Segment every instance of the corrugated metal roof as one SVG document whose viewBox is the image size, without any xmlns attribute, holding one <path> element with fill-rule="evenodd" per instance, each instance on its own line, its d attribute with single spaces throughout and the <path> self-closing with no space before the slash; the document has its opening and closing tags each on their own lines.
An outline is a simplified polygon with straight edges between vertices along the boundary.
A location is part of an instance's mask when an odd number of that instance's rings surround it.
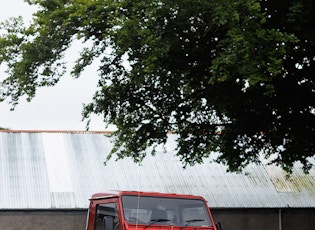
<svg viewBox="0 0 315 230">
<path fill-rule="evenodd" d="M 17 131 L 1 131 L 0 136 L 0 209 L 79 209 L 88 207 L 88 200 L 93 193 L 109 190 L 136 190 L 191 194 L 203 196 L 208 200 L 210 207 L 221 208 L 258 208 L 301 207 L 306 208 L 315 207 L 315 172 L 313 168 L 308 175 L 304 175 L 301 169 L 297 165 L 290 179 L 276 166 L 250 165 L 245 170 L 246 175 L 234 173 L 226 173 L 226 167 L 216 163 L 206 163 L 183 169 L 179 159 L 174 157 L 175 135 L 170 135 L 166 148 L 166 154 L 162 149 L 154 157 L 148 156 L 139 167 L 131 159 L 111 160 L 105 167 L 103 163 L 112 146 L 110 139 L 100 132 L 53 132 L 37 131 L 33 132 Z"/>
</svg>

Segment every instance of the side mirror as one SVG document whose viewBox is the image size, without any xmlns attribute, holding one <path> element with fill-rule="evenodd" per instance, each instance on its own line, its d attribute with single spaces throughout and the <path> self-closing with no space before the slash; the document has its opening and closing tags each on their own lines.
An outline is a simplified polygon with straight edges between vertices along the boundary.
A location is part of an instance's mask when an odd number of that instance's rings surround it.
<svg viewBox="0 0 315 230">
<path fill-rule="evenodd" d="M 216 225 L 216 229 L 218 230 L 222 230 L 221 224 L 222 223 L 218 222 L 214 225 Z"/>
<path fill-rule="evenodd" d="M 114 230 L 114 217 L 112 216 L 104 216 L 103 221 L 104 226 L 104 230 Z"/>
</svg>

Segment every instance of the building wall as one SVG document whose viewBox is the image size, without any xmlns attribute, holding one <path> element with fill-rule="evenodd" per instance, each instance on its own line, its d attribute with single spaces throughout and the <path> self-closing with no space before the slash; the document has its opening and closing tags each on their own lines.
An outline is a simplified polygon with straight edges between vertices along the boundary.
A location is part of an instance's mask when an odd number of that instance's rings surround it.
<svg viewBox="0 0 315 230">
<path fill-rule="evenodd" d="M 223 230 L 287 230 L 294 230 L 298 229 L 309 230 L 313 230 L 315 225 L 315 209 L 213 209 L 212 211 L 215 221 L 220 222 Z"/>
<path fill-rule="evenodd" d="M 212 211 L 215 221 L 221 222 L 223 230 L 294 230 L 298 229 L 309 230 L 313 230 L 315 225 L 315 209 L 286 209 L 279 211 L 279 209 L 212 209 Z M 70 211 L 53 211 L 49 212 L 45 211 L 8 211 L 0 211 L 0 229 L 21 230 L 54 230 L 58 229 L 67 230 L 84 230 L 85 228 L 87 212 L 85 210 L 79 211 Z"/>
<path fill-rule="evenodd" d="M 8 212 L 4 211 L 0 211 L 0 229 L 15 230 L 69 230 L 76 230 L 85 229 L 86 217 L 87 212 L 85 211 L 49 211 L 51 212 L 43 211 L 16 211 L 18 212 L 10 211 Z"/>
</svg>

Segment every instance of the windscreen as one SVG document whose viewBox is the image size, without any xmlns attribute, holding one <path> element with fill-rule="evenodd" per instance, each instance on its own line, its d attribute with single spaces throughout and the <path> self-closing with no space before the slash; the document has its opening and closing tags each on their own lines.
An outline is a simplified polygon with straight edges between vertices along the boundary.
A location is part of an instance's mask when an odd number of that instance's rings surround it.
<svg viewBox="0 0 315 230">
<path fill-rule="evenodd" d="M 197 199 L 168 198 L 164 197 L 132 196 L 134 195 L 123 195 L 122 198 L 123 211 L 125 220 L 131 223 L 150 225 L 156 224 L 165 225 L 191 226 L 206 227 L 211 227 L 212 225 L 208 212 L 207 207 L 203 200 Z"/>
</svg>

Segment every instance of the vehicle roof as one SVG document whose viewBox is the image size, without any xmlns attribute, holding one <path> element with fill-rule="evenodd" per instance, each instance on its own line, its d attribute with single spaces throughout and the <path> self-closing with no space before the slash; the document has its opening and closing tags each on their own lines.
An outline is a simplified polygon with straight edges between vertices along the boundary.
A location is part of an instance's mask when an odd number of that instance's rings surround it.
<svg viewBox="0 0 315 230">
<path fill-rule="evenodd" d="M 126 191 L 114 190 L 110 190 L 112 191 L 108 191 L 96 193 L 92 195 L 91 200 L 103 199 L 106 198 L 115 197 L 119 197 L 125 195 L 147 196 L 157 196 L 164 197 L 181 198 L 200 199 L 205 199 L 203 198 L 204 197 L 187 194 L 166 193 L 157 192 L 153 192 L 135 191 Z"/>
</svg>

